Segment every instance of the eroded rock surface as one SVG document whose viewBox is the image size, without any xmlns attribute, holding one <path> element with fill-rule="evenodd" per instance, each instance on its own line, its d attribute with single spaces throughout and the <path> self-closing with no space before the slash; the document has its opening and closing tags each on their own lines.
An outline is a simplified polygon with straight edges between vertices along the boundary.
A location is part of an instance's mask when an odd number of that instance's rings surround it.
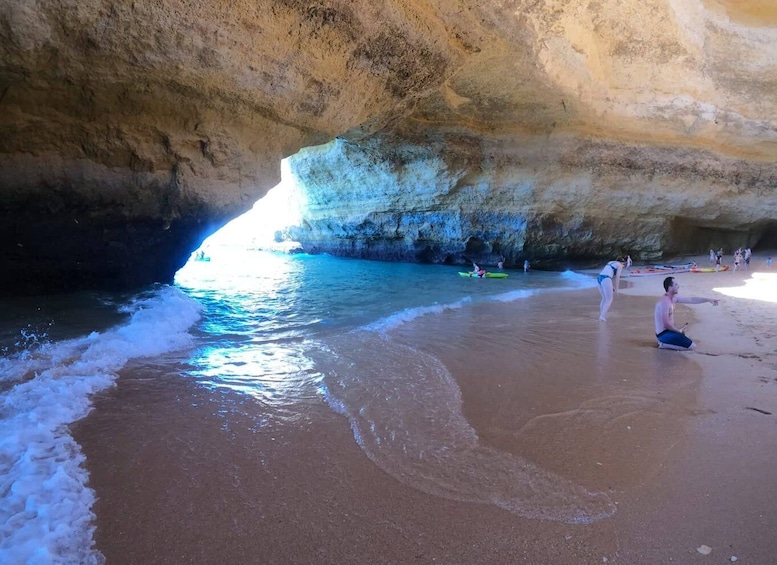
<svg viewBox="0 0 777 565">
<path fill-rule="evenodd" d="M 293 160 L 314 205 L 296 234 L 309 248 L 367 257 L 457 262 L 469 255 L 531 257 L 551 265 L 563 260 L 606 256 L 624 249 L 644 258 L 720 245 L 767 245 L 776 231 L 777 11 L 770 3 L 702 0 L 499 1 L 387 0 L 374 2 L 277 0 L 221 2 L 144 2 L 0 0 L 0 261 L 3 265 L 2 292 L 36 292 L 82 288 L 124 288 L 170 279 L 204 237 L 250 206 L 279 180 L 279 159 L 313 145 Z"/>
<path fill-rule="evenodd" d="M 773 166 L 724 157 L 705 150 L 598 141 L 563 136 L 541 137 L 510 136 L 473 139 L 447 136 L 418 145 L 390 131 L 356 143 L 340 139 L 320 147 L 304 149 L 291 158 L 292 168 L 306 192 L 308 207 L 302 227 L 291 230 L 290 237 L 301 242 L 306 250 L 346 256 L 408 261 L 460 263 L 472 260 L 494 265 L 503 257 L 508 267 L 519 265 L 527 258 L 540 268 L 559 268 L 601 258 L 628 254 L 637 259 L 658 259 L 665 255 L 697 253 L 711 247 L 731 249 L 746 244 L 772 245 L 776 210 L 773 195 L 777 172 Z"/>
</svg>

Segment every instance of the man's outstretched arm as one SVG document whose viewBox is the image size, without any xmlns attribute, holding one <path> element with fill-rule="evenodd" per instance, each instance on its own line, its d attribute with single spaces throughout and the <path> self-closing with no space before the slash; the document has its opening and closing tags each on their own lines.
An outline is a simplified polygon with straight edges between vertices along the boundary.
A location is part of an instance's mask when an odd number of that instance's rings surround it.
<svg viewBox="0 0 777 565">
<path fill-rule="evenodd" d="M 691 304 L 699 304 L 708 302 L 716 306 L 718 305 L 719 299 L 715 299 L 702 297 L 685 297 L 677 296 L 674 301 L 678 303 Z"/>
</svg>

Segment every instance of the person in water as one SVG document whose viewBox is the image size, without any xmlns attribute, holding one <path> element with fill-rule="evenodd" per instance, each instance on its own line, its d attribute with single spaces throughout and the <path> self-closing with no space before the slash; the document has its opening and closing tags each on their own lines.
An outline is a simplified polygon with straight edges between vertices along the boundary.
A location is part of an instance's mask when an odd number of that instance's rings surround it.
<svg viewBox="0 0 777 565">
<path fill-rule="evenodd" d="M 504 263 L 505 259 L 503 255 L 502 257 L 500 254 L 500 259 L 498 263 L 497 262 L 497 266 L 499 270 L 503 270 L 504 268 Z"/>
<path fill-rule="evenodd" d="M 709 302 L 717 307 L 719 300 L 700 297 L 682 297 L 678 295 L 680 286 L 674 277 L 670 276 L 663 281 L 665 293 L 656 304 L 654 314 L 656 336 L 659 348 L 678 350 L 695 350 L 695 345 L 692 340 L 685 335 L 686 324 L 679 329 L 675 326 L 673 314 L 675 303 L 698 304 Z"/>
<path fill-rule="evenodd" d="M 477 276 L 481 278 L 485 276 L 486 275 L 486 271 L 485 269 L 481 269 L 474 261 L 473 263 L 473 275 Z"/>
<path fill-rule="evenodd" d="M 599 321 L 606 321 L 606 314 L 609 309 L 618 290 L 620 278 L 624 265 L 624 261 L 620 256 L 617 260 L 608 262 L 599 274 L 597 278 L 598 287 L 601 298 L 600 305 L 600 312 Z"/>
</svg>

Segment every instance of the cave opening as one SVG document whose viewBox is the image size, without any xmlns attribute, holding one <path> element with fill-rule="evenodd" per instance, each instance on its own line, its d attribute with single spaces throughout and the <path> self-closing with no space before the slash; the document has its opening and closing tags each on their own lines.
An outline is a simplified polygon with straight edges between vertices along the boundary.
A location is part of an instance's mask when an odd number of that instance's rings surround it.
<svg viewBox="0 0 777 565">
<path fill-rule="evenodd" d="M 299 243 L 291 240 L 288 231 L 288 227 L 301 224 L 303 208 L 305 204 L 304 197 L 291 171 L 288 159 L 282 159 L 281 164 L 281 182 L 269 190 L 266 195 L 257 201 L 252 209 L 231 221 L 205 239 L 198 249 L 191 254 L 189 261 L 209 261 L 215 256 L 226 254 L 236 250 L 259 250 L 289 252 L 299 248 Z"/>
<path fill-rule="evenodd" d="M 744 228 L 729 228 L 713 227 L 702 225 L 692 219 L 678 217 L 671 220 L 668 241 L 672 242 L 673 248 L 667 251 L 672 254 L 687 255 L 705 254 L 711 249 L 717 250 L 722 248 L 726 254 L 731 254 L 735 249 L 749 247 L 755 250 L 760 249 L 772 249 L 777 235 L 777 222 L 772 222 L 768 225 L 751 225 Z"/>
<path fill-rule="evenodd" d="M 491 247 L 488 243 L 481 239 L 477 237 L 470 237 L 466 242 L 465 252 L 465 256 L 480 256 L 487 253 L 491 253 Z"/>
<path fill-rule="evenodd" d="M 758 237 L 754 243 L 753 248 L 757 250 L 772 250 L 777 249 L 777 221 L 768 221 L 763 227 Z"/>
</svg>

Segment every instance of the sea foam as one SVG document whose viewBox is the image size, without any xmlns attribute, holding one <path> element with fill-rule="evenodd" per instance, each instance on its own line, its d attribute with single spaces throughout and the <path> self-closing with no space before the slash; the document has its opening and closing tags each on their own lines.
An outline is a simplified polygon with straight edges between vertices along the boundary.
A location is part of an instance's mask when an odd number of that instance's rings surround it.
<svg viewBox="0 0 777 565">
<path fill-rule="evenodd" d="M 423 316 L 439 314 L 447 310 L 456 310 L 474 302 L 511 302 L 525 299 L 538 294 L 549 292 L 560 292 L 593 287 L 596 283 L 593 277 L 568 270 L 560 274 L 565 286 L 544 288 L 523 288 L 510 290 L 506 292 L 476 297 L 468 296 L 449 303 L 408 308 L 379 319 L 360 328 L 361 330 L 375 332 L 383 334 Z"/>
<path fill-rule="evenodd" d="M 383 333 L 399 327 L 404 324 L 423 316 L 434 314 L 439 314 L 447 310 L 453 310 L 461 308 L 462 306 L 471 302 L 471 297 L 466 297 L 462 299 L 448 304 L 439 304 L 428 306 L 423 306 L 405 309 L 380 319 L 364 326 L 360 329 L 371 332 Z"/>
<path fill-rule="evenodd" d="M 93 491 L 86 486 L 88 475 L 84 467 L 85 456 L 69 432 L 68 425 L 88 415 L 91 395 L 113 385 L 119 371 L 130 359 L 157 355 L 191 346 L 188 330 L 200 318 L 200 305 L 173 287 L 161 287 L 138 297 L 124 310 L 130 316 L 126 323 L 102 333 L 95 332 L 85 337 L 54 343 L 4 359 L 0 369 L 6 382 L 16 382 L 0 398 L 0 563 L 71 564 L 103 563 L 104 558 L 94 547 Z"/>
<path fill-rule="evenodd" d="M 597 285 L 595 277 L 569 270 L 566 270 L 561 273 L 561 278 L 566 282 L 577 288 L 589 288 L 594 287 Z"/>
</svg>

